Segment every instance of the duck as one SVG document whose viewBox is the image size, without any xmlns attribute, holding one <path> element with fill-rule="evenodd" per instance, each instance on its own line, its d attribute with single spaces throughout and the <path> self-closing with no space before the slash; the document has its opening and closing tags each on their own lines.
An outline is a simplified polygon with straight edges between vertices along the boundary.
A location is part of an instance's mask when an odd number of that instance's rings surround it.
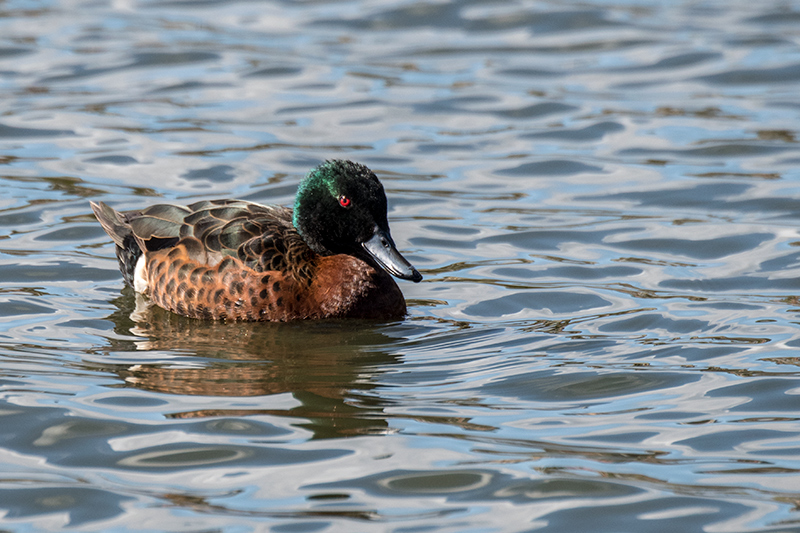
<svg viewBox="0 0 800 533">
<path fill-rule="evenodd" d="M 404 297 L 393 277 L 420 283 L 423 275 L 399 252 L 392 238 L 387 218 L 387 200 L 382 183 L 368 167 L 350 160 L 328 160 L 309 172 L 299 184 L 293 207 L 266 205 L 235 199 L 206 200 L 183 206 L 168 204 L 152 205 L 141 210 L 119 212 L 102 202 L 89 202 L 97 220 L 116 245 L 116 255 L 124 282 L 157 306 L 184 317 L 224 321 L 263 321 L 278 322 L 340 318 L 399 319 L 408 313 Z"/>
</svg>

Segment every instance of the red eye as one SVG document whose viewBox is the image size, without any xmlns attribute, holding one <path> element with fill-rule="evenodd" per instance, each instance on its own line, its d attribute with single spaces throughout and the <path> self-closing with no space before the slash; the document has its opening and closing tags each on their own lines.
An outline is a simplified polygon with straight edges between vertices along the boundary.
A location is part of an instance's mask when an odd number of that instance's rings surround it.
<svg viewBox="0 0 800 533">
<path fill-rule="evenodd" d="M 339 202 L 341 206 L 346 208 L 350 206 L 351 204 L 351 200 L 346 196 L 343 195 L 339 197 Z"/>
</svg>

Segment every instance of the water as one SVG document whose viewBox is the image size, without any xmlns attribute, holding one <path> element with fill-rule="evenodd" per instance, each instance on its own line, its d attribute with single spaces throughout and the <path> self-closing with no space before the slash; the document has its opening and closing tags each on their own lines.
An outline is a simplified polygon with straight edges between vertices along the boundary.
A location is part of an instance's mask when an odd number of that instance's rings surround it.
<svg viewBox="0 0 800 533">
<path fill-rule="evenodd" d="M 12 1 L 0 2 L 0 420 L 0 506 L 2 530 L 300 532 L 549 532 L 800 531 L 800 299 L 800 1 L 603 2 L 379 1 L 254 2 Z M 426 275 L 423 284 L 400 283 L 410 305 L 406 321 L 228 325 L 186 320 L 157 310 L 133 322 L 134 295 L 122 285 L 110 241 L 90 214 L 90 198 L 127 210 L 153 203 L 232 197 L 289 205 L 302 174 L 325 158 L 348 157 L 373 167 L 388 189 L 392 232 L 401 251 Z"/>
</svg>

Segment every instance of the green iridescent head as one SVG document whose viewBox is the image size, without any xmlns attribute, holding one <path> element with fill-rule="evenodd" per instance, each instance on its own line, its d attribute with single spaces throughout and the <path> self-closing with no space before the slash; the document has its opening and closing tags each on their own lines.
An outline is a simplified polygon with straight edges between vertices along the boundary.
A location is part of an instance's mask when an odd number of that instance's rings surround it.
<svg viewBox="0 0 800 533">
<path fill-rule="evenodd" d="M 391 237 L 387 217 L 387 202 L 383 186 L 373 172 L 364 165 L 345 160 L 329 160 L 308 173 L 299 186 L 293 211 L 293 224 L 310 248 L 322 255 L 345 254 L 354 256 L 399 278 L 418 282 L 423 278 L 416 269 L 398 252 Z"/>
</svg>

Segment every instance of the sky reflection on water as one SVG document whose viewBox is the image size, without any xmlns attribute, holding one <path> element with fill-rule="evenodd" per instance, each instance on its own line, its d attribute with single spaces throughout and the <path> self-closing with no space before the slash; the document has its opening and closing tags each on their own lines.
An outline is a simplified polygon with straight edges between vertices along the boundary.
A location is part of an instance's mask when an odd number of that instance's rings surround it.
<svg viewBox="0 0 800 533">
<path fill-rule="evenodd" d="M 0 5 L 0 184 L 0 417 L 0 508 L 6 530 L 298 531 L 793 531 L 799 526 L 798 257 L 800 62 L 797 2 L 564 3 L 470 2 L 7 2 Z M 388 190 L 393 238 L 426 278 L 422 284 L 401 283 L 410 307 L 406 321 L 231 325 L 189 321 L 155 310 L 133 321 L 134 295 L 123 287 L 111 244 L 88 210 L 91 198 L 128 210 L 157 202 L 236 197 L 264 203 L 290 204 L 301 176 L 324 158 L 356 159 L 375 169 Z"/>
</svg>

